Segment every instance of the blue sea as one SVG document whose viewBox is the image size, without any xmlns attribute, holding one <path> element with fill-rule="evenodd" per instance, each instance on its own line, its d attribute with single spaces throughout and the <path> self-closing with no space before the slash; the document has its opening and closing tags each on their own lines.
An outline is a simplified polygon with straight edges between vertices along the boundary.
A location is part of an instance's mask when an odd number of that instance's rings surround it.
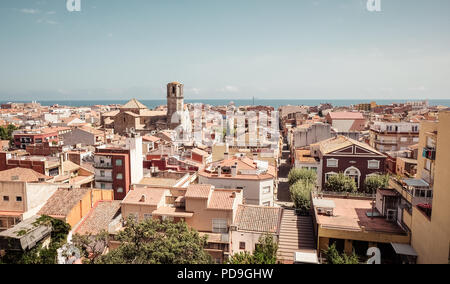
<svg viewBox="0 0 450 284">
<path fill-rule="evenodd" d="M 218 99 L 186 99 L 184 103 L 202 103 L 214 106 L 220 106 L 227 105 L 232 101 L 237 106 L 260 105 L 271 106 L 275 108 L 286 105 L 299 105 L 314 106 L 325 103 L 329 103 L 335 106 L 347 106 L 374 101 L 379 105 L 388 105 L 394 103 L 404 103 L 408 100 L 367 100 L 361 99 L 357 100 L 315 99 L 281 99 L 277 100 L 273 99 L 249 99 L 228 100 Z M 57 104 L 64 106 L 70 106 L 77 107 L 97 105 L 124 104 L 129 100 L 47 100 L 49 101 L 43 100 L 38 102 L 45 106 L 49 106 Z M 151 109 L 161 105 L 166 105 L 166 99 L 161 99 L 157 100 L 138 100 Z M 450 107 L 450 99 L 441 99 L 437 100 L 429 100 L 429 105 L 440 105 Z M 5 100 L 1 103 L 7 103 Z M 25 101 L 16 101 L 20 103 Z"/>
</svg>

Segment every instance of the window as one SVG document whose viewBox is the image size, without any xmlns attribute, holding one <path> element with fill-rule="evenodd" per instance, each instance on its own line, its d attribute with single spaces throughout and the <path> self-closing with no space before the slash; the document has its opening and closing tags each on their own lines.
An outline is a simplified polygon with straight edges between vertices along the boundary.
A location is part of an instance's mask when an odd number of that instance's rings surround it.
<svg viewBox="0 0 450 284">
<path fill-rule="evenodd" d="M 338 160 L 336 159 L 327 159 L 327 167 L 338 167 Z"/>
<path fill-rule="evenodd" d="M 3 196 L 3 201 L 9 201 L 9 196 Z"/>
<path fill-rule="evenodd" d="M 267 186 L 263 187 L 263 194 L 266 194 L 271 192 L 271 186 Z"/>
<path fill-rule="evenodd" d="M 106 185 L 103 183 L 101 183 L 101 189 L 106 189 Z"/>
<path fill-rule="evenodd" d="M 123 191 L 124 191 L 122 187 L 120 187 L 117 189 L 117 193 L 123 193 Z"/>
<path fill-rule="evenodd" d="M 22 202 L 22 197 L 20 196 L 16 196 L 16 202 Z"/>
<path fill-rule="evenodd" d="M 122 159 L 117 159 L 116 162 L 116 166 L 122 166 Z"/>
<path fill-rule="evenodd" d="M 152 214 L 151 213 L 148 213 L 144 214 L 144 220 L 152 219 Z"/>
<path fill-rule="evenodd" d="M 213 219 L 212 222 L 212 229 L 213 233 L 227 233 L 228 231 L 227 220 L 225 219 Z"/>
<path fill-rule="evenodd" d="M 330 176 L 336 175 L 338 173 L 331 172 L 330 173 L 326 173 L 325 176 L 325 182 L 327 182 Z"/>
<path fill-rule="evenodd" d="M 118 180 L 122 180 L 123 178 L 123 174 L 122 173 L 118 173 L 116 177 Z"/>
<path fill-rule="evenodd" d="M 368 161 L 368 169 L 379 169 L 380 167 L 380 161 L 376 160 L 370 160 L 372 161 Z"/>
<path fill-rule="evenodd" d="M 100 173 L 100 175 L 101 177 L 105 177 L 105 171 L 101 170 Z"/>
<path fill-rule="evenodd" d="M 241 250 L 245 250 L 246 243 L 244 242 L 240 242 L 239 245 L 239 249 Z"/>
</svg>

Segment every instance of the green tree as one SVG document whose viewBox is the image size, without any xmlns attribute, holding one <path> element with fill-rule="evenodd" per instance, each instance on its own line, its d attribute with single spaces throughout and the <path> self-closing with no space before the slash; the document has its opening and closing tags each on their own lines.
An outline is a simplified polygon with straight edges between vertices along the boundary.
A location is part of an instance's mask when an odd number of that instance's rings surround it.
<svg viewBox="0 0 450 284">
<path fill-rule="evenodd" d="M 251 254 L 248 252 L 242 252 L 235 254 L 230 257 L 226 263 L 231 264 L 260 264 L 258 265 L 267 264 L 277 264 L 277 257 L 278 245 L 271 234 L 265 234 L 260 237 L 253 254 Z"/>
<path fill-rule="evenodd" d="M 241 253 L 236 253 L 229 257 L 229 258 L 226 263 L 231 264 L 242 264 L 240 265 L 249 264 L 255 264 L 255 260 L 253 255 L 248 252 L 239 252 Z"/>
<path fill-rule="evenodd" d="M 314 189 L 316 187 L 312 184 L 307 181 L 309 180 L 300 180 L 290 187 L 291 200 L 295 203 L 294 204 L 295 208 L 299 210 L 303 214 L 309 213 L 311 208 L 311 193 Z"/>
<path fill-rule="evenodd" d="M 359 264 L 359 260 L 357 256 L 354 251 L 349 257 L 346 253 L 340 254 L 337 250 L 335 244 L 330 245 L 327 250 L 323 251 L 325 255 L 328 264 Z"/>
<path fill-rule="evenodd" d="M 317 180 L 317 173 L 313 170 L 311 170 L 303 168 L 299 169 L 300 168 L 292 168 L 288 175 L 288 182 L 291 186 L 298 182 L 299 180 L 303 180 L 309 182 L 307 183 L 316 184 Z"/>
<path fill-rule="evenodd" d="M 120 241 L 119 247 L 98 258 L 94 263 L 107 264 L 205 264 L 212 263 L 212 258 L 204 249 L 207 243 L 207 237 L 200 237 L 198 232 L 188 227 L 185 222 L 180 222 L 176 223 L 151 219 L 139 223 L 130 218 L 127 219 L 125 229 L 117 235 L 116 240 Z"/>
<path fill-rule="evenodd" d="M 366 193 L 375 194 L 378 189 L 387 187 L 389 182 L 389 175 L 374 175 L 367 177 L 365 180 L 365 184 L 364 189 Z"/>
<path fill-rule="evenodd" d="M 326 190 L 337 192 L 349 192 L 349 193 L 358 191 L 357 190 L 357 188 L 355 180 L 350 177 L 347 176 L 342 173 L 337 174 L 329 176 L 327 181 L 325 185 Z"/>
<path fill-rule="evenodd" d="M 253 255 L 256 264 L 276 264 L 277 262 L 277 257 L 278 245 L 271 234 L 266 234 L 262 236 L 261 236 L 255 248 Z"/>
</svg>

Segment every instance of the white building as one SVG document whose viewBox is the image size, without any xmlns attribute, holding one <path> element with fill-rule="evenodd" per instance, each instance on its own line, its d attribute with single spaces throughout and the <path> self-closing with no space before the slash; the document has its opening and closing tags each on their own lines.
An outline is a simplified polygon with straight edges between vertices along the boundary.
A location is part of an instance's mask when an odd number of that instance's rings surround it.
<svg viewBox="0 0 450 284">
<path fill-rule="evenodd" d="M 253 160 L 247 157 L 243 157 L 238 155 L 213 163 L 207 168 L 199 172 L 199 184 L 209 184 L 213 185 L 217 188 L 231 189 L 230 188 L 242 189 L 244 193 L 244 203 L 247 204 L 270 206 L 274 206 L 274 192 L 276 189 L 276 171 L 275 167 L 269 165 L 268 162 Z"/>
</svg>

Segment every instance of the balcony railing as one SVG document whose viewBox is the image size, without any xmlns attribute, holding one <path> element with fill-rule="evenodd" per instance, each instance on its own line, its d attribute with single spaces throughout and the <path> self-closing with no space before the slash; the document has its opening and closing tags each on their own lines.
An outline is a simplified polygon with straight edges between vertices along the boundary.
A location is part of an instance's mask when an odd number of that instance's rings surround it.
<svg viewBox="0 0 450 284">
<path fill-rule="evenodd" d="M 113 167 L 112 164 L 113 163 L 94 163 L 94 167 L 97 168 L 111 168 Z"/>
<path fill-rule="evenodd" d="M 111 176 L 95 176 L 95 181 L 111 182 L 113 182 L 113 177 Z"/>
</svg>

